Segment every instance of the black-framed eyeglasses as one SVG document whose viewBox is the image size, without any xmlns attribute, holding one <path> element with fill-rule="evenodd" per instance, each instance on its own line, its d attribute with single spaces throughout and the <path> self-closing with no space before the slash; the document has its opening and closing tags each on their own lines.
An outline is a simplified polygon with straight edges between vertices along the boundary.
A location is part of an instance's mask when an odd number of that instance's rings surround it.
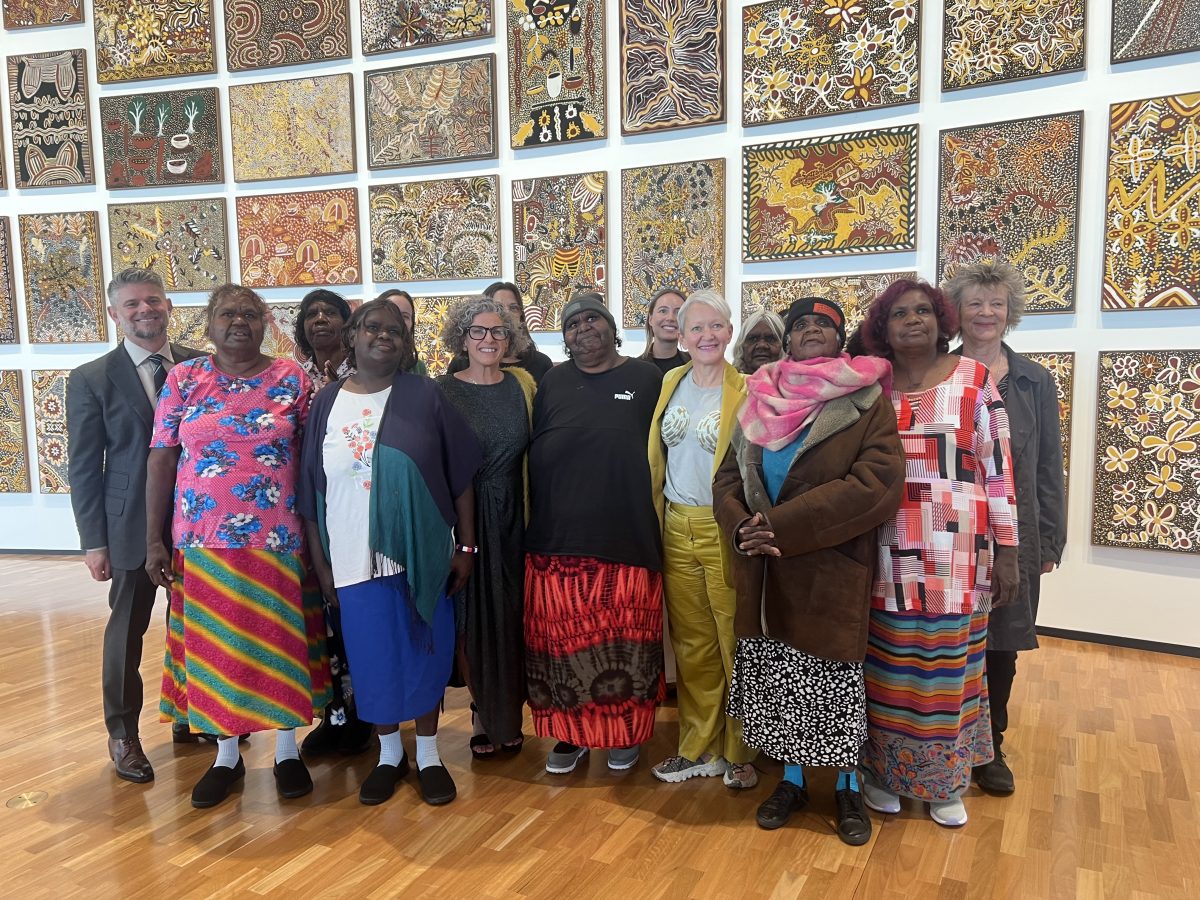
<svg viewBox="0 0 1200 900">
<path fill-rule="evenodd" d="M 473 340 L 479 341 L 484 339 L 489 333 L 494 340 L 500 341 L 507 340 L 511 335 L 511 330 L 506 326 L 494 326 L 489 328 L 484 326 L 473 325 L 465 328 L 465 333 Z"/>
</svg>

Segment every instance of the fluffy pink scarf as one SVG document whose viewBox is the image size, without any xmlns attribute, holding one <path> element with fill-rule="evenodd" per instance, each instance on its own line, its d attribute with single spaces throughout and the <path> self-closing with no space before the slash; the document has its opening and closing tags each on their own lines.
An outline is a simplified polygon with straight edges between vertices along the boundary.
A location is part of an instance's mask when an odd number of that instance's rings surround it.
<svg viewBox="0 0 1200 900">
<path fill-rule="evenodd" d="M 875 384 L 891 373 L 891 364 L 885 359 L 867 356 L 852 357 L 846 353 L 834 358 L 823 357 L 802 361 L 787 358 L 762 367 L 746 380 L 748 398 L 737 416 L 747 440 L 774 452 L 788 446 L 808 424 L 814 421 L 826 402 Z"/>
</svg>

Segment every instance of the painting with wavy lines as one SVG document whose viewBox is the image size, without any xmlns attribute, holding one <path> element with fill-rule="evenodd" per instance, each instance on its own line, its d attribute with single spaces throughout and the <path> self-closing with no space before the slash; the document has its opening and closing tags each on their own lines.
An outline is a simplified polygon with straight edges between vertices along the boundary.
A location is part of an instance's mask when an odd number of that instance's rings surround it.
<svg viewBox="0 0 1200 900">
<path fill-rule="evenodd" d="M 315 63 L 320 61 L 350 58 L 348 0 L 306 0 L 302 4 L 289 0 L 224 0 L 226 60 L 229 70 L 234 71 Z"/>
<path fill-rule="evenodd" d="M 235 201 L 242 284 L 253 288 L 357 284 L 362 280 L 358 238 L 357 191 L 351 188 L 254 196 L 238 196 Z"/>
<path fill-rule="evenodd" d="M 83 0 L 2 0 L 4 29 L 12 30 L 71 24 L 83 22 Z"/>
<path fill-rule="evenodd" d="M 29 493 L 31 489 L 29 473 L 22 382 L 23 373 L 19 370 L 0 371 L 0 493 Z"/>
<path fill-rule="evenodd" d="M 1117 63 L 1200 50 L 1200 2 L 1196 0 L 1112 0 L 1110 61 Z"/>
<path fill-rule="evenodd" d="M 97 80 L 102 84 L 148 79 L 215 73 L 217 69 L 213 41 L 212 0 L 94 0 L 95 40 L 97 59 L 96 70 Z"/>
<path fill-rule="evenodd" d="M 14 187 L 21 189 L 69 185 L 93 184 L 95 180 L 89 113 L 86 58 L 83 49 L 58 52 L 9 56 L 7 60 L 11 136 L 14 165 Z"/>
<path fill-rule="evenodd" d="M 360 0 L 360 11 L 363 53 L 369 55 L 489 37 L 493 34 L 493 17 L 492 0 Z"/>
</svg>

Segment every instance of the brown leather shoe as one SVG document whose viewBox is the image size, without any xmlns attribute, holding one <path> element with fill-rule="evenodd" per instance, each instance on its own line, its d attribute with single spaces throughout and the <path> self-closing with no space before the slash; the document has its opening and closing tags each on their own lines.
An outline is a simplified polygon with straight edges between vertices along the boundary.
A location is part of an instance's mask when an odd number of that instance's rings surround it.
<svg viewBox="0 0 1200 900">
<path fill-rule="evenodd" d="M 109 739 L 108 746 L 110 757 L 114 762 L 117 775 L 124 780 L 136 783 L 147 783 L 154 779 L 153 769 L 141 746 L 139 738 Z"/>
</svg>

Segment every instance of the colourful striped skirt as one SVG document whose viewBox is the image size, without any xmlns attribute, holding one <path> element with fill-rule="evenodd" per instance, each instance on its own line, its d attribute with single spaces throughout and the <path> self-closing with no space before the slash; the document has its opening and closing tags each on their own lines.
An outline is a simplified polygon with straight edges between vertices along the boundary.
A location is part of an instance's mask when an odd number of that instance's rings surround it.
<svg viewBox="0 0 1200 900">
<path fill-rule="evenodd" d="M 587 557 L 528 554 L 525 573 L 525 635 L 529 701 L 536 734 L 591 748 L 624 748 L 640 744 L 652 736 L 657 705 L 664 699 L 662 573 Z"/>
<path fill-rule="evenodd" d="M 174 552 L 175 580 L 171 589 L 167 641 L 160 702 L 162 720 L 189 724 L 191 731 L 227 735 L 309 725 L 330 699 L 331 690 L 320 589 L 300 554 L 281 554 L 263 550 L 188 548 Z"/>
<path fill-rule="evenodd" d="M 946 801 L 960 796 L 969 785 L 972 767 L 992 761 L 993 751 L 987 689 L 984 668 L 988 614 L 927 616 L 917 613 L 895 613 L 872 609 L 865 666 L 868 735 L 862 758 L 864 767 L 879 785 L 893 793 L 927 801 Z"/>
</svg>

